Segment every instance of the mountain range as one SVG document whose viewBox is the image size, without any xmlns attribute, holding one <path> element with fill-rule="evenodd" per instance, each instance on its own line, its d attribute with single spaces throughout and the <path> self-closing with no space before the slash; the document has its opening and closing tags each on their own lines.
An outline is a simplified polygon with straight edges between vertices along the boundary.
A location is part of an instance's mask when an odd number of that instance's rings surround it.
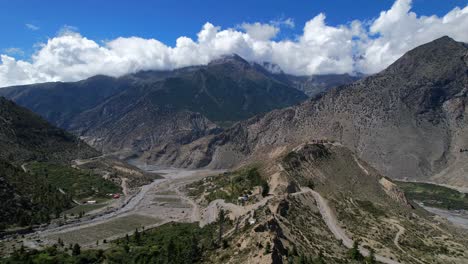
<svg viewBox="0 0 468 264">
<path fill-rule="evenodd" d="M 182 147 L 176 159 L 168 159 L 163 155 L 158 159 L 165 163 L 170 162 L 175 166 L 198 167 L 208 166 L 214 168 L 230 167 L 257 159 L 262 159 L 280 152 L 289 146 L 303 142 L 325 139 L 337 141 L 349 148 L 384 174 L 393 178 L 408 179 L 430 180 L 462 186 L 468 185 L 466 173 L 468 156 L 459 150 L 468 146 L 467 129 L 468 49 L 466 44 L 457 42 L 447 37 L 443 37 L 409 51 L 384 71 L 350 84 L 337 87 L 320 96 L 307 100 L 299 105 L 269 112 L 238 123 L 221 133 L 204 137 Z"/>
<path fill-rule="evenodd" d="M 394 179 L 422 182 L 435 182 L 462 187 L 468 187 L 468 107 L 468 45 L 443 36 L 408 52 L 383 71 L 370 76 L 356 75 L 293 76 L 286 74 L 276 65 L 251 63 L 236 55 L 224 56 L 207 64 L 168 71 L 144 71 L 120 77 L 96 76 L 79 82 L 34 84 L 0 89 L 0 111 L 0 224 L 1 236 L 52 222 L 35 233 L 15 240 L 23 246 L 25 241 L 35 246 L 56 244 L 41 251 L 31 251 L 2 245 L 1 250 L 14 252 L 9 259 L 26 262 L 48 257 L 58 263 L 68 261 L 146 263 L 155 262 L 260 263 L 466 263 L 467 237 L 461 228 L 427 212 L 423 204 L 409 198 Z M 452 190 L 416 185 L 419 196 L 429 199 L 442 196 L 448 207 L 466 208 L 466 195 Z M 68 210 L 97 200 L 108 201 L 87 216 L 82 210 L 78 216 Z M 164 173 L 165 179 L 155 181 L 154 170 Z M 76 243 L 70 255 L 62 239 L 67 243 Z M 428 198 L 426 190 L 442 192 Z M 127 163 L 133 163 L 150 172 L 145 172 Z M 186 167 L 206 170 L 186 171 Z M 81 254 L 79 242 L 85 250 Z"/>
<path fill-rule="evenodd" d="M 347 75 L 333 76 L 320 76 L 298 77 L 270 70 L 262 65 L 249 62 L 234 54 L 222 57 L 204 66 L 195 66 L 169 71 L 145 71 L 117 78 L 97 76 L 75 83 L 50 83 L 13 87 L 0 89 L 0 94 L 5 96 L 41 115 L 52 123 L 81 137 L 92 146 L 105 152 L 126 151 L 151 158 L 161 152 L 175 152 L 180 144 L 186 144 L 204 136 L 216 134 L 238 121 L 273 110 L 297 104 L 307 99 L 307 95 L 317 95 L 335 85 L 350 82 L 356 78 Z"/>
<path fill-rule="evenodd" d="M 126 151 L 128 156 L 137 156 L 146 162 L 165 166 L 227 168 L 235 167 L 252 159 L 260 159 L 294 144 L 317 139 L 327 139 L 340 142 L 387 176 L 400 179 L 428 180 L 464 186 L 468 183 L 465 175 L 467 154 L 459 150 L 467 147 L 466 129 L 467 63 L 467 46 L 445 36 L 408 52 L 382 72 L 353 81 L 363 75 L 355 77 L 346 75 L 298 77 L 285 74 L 275 65 L 251 63 L 236 55 L 225 56 L 204 66 L 195 66 L 169 71 L 147 71 L 116 78 L 97 76 L 77 83 L 50 83 L 0 89 L 0 93 L 43 116 L 51 122 L 79 136 L 92 146 L 107 153 Z M 343 84 L 334 88 L 329 86 Z"/>
</svg>

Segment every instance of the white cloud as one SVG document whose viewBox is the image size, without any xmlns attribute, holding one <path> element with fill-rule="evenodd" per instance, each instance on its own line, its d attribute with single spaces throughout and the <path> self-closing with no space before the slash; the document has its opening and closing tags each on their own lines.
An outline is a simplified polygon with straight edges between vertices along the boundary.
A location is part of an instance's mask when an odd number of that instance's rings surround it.
<svg viewBox="0 0 468 264">
<path fill-rule="evenodd" d="M 273 38 L 277 35 L 280 30 L 278 27 L 268 24 L 262 24 L 257 22 L 252 24 L 247 23 L 243 23 L 241 26 L 249 36 L 256 40 L 265 41 L 269 40 Z"/>
<path fill-rule="evenodd" d="M 357 70 L 372 73 L 383 69 L 397 59 L 407 51 L 441 36 L 447 35 L 458 41 L 468 42 L 468 6 L 462 8 L 455 8 L 442 17 L 434 16 L 422 16 L 418 17 L 415 13 L 410 11 L 411 7 L 411 0 L 399 0 L 395 2 L 390 10 L 381 12 L 380 15 L 371 25 L 368 34 L 372 37 L 358 43 L 360 55 L 364 58 L 357 62 Z"/>
<path fill-rule="evenodd" d="M 26 28 L 32 30 L 32 31 L 36 31 L 40 29 L 41 28 L 33 24 L 27 23 L 25 25 Z"/>
<path fill-rule="evenodd" d="M 283 26 L 289 28 L 293 28 L 295 27 L 295 23 L 293 18 L 285 18 L 287 19 L 282 18 L 281 19 L 273 20 L 269 23 L 272 25 L 279 27 Z"/>
<path fill-rule="evenodd" d="M 295 23 L 293 19 L 291 18 L 287 18 L 289 19 L 286 19 L 282 21 L 281 20 L 281 24 L 282 24 L 291 28 L 294 28 L 295 27 Z"/>
<path fill-rule="evenodd" d="M 24 52 L 21 48 L 13 47 L 9 47 L 11 48 L 7 48 L 3 50 L 6 54 L 13 56 L 24 56 Z"/>
<path fill-rule="evenodd" d="M 295 22 L 291 19 L 282 20 L 266 24 L 258 23 L 242 24 L 241 29 L 222 29 L 210 23 L 204 24 L 196 39 L 181 36 L 176 41 L 176 45 L 171 47 L 155 39 L 146 39 L 137 37 L 119 38 L 102 43 L 87 38 L 76 32 L 76 28 L 67 27 L 61 30 L 57 36 L 40 45 L 37 52 L 27 61 L 17 60 L 7 55 L 0 55 L 0 87 L 12 85 L 51 81 L 75 81 L 98 74 L 117 76 L 142 70 L 153 70 L 172 69 L 192 65 L 204 64 L 224 54 L 236 53 L 249 60 L 261 62 L 268 61 L 279 65 L 285 72 L 300 75 L 334 73 L 350 73 L 358 71 L 372 73 L 382 70 L 411 48 L 447 34 L 456 40 L 468 42 L 468 6 L 461 8 L 455 8 L 443 16 L 419 16 L 411 11 L 411 0 L 397 0 L 389 10 L 382 11 L 379 16 L 369 23 L 356 20 L 344 25 L 333 26 L 327 25 L 325 14 L 319 14 L 305 24 L 302 34 L 293 40 L 275 40 L 281 27 L 293 27 Z"/>
</svg>

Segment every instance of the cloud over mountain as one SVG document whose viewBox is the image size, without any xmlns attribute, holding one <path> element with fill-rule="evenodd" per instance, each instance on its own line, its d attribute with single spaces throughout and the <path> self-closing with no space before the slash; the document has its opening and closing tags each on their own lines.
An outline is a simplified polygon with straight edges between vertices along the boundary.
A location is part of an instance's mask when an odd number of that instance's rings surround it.
<svg viewBox="0 0 468 264">
<path fill-rule="evenodd" d="M 455 8 L 443 16 L 419 16 L 411 11 L 411 0 L 397 0 L 389 10 L 383 11 L 371 23 L 356 20 L 344 25 L 333 26 L 327 25 L 325 14 L 319 14 L 305 24 L 302 34 L 293 39 L 275 39 L 282 27 L 294 26 L 293 20 L 288 19 L 283 22 L 259 23 L 243 23 L 239 29 L 230 28 L 223 29 L 207 22 L 199 32 L 196 40 L 183 36 L 178 38 L 175 46 L 171 47 L 155 39 L 146 39 L 137 37 L 119 38 L 105 42 L 91 40 L 74 31 L 66 30 L 42 44 L 36 53 L 28 61 L 16 59 L 4 54 L 0 56 L 0 87 L 12 85 L 51 81 L 71 81 L 78 80 L 98 74 L 117 76 L 141 70 L 155 70 L 170 69 L 193 65 L 204 64 L 224 54 L 235 53 L 249 60 L 261 62 L 268 61 L 279 65 L 285 72 L 299 75 L 360 72 L 375 73 L 389 65 L 405 52 L 419 45 L 445 35 L 460 41 L 468 42 L 468 6 Z"/>
</svg>

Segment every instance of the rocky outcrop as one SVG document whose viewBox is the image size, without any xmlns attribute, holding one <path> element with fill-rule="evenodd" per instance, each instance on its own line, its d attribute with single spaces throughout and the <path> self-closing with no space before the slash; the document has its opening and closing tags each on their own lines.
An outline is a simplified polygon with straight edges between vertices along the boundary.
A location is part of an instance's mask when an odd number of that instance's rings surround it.
<svg viewBox="0 0 468 264">
<path fill-rule="evenodd" d="M 395 184 L 383 176 L 379 181 L 379 182 L 383 188 L 383 189 L 387 195 L 397 202 L 403 205 L 407 205 L 408 207 L 412 207 L 410 203 L 408 201 L 403 191 L 396 186 L 396 184 Z"/>
</svg>

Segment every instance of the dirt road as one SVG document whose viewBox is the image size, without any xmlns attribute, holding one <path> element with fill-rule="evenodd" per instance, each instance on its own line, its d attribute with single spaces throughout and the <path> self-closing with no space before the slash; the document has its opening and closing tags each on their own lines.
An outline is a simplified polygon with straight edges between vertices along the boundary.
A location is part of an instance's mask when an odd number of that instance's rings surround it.
<svg viewBox="0 0 468 264">
<path fill-rule="evenodd" d="M 303 192 L 311 192 L 315 199 L 318 207 L 323 219 L 331 232 L 332 232 L 337 239 L 342 241 L 347 248 L 351 248 L 353 245 L 353 240 L 347 236 L 345 232 L 338 223 L 336 217 L 325 199 L 318 193 L 309 188 L 303 188 Z M 390 264 L 401 264 L 396 261 L 386 257 L 378 255 L 375 255 L 376 260 L 383 263 Z M 360 246 L 359 250 L 362 255 L 368 256 L 370 251 Z"/>
</svg>

